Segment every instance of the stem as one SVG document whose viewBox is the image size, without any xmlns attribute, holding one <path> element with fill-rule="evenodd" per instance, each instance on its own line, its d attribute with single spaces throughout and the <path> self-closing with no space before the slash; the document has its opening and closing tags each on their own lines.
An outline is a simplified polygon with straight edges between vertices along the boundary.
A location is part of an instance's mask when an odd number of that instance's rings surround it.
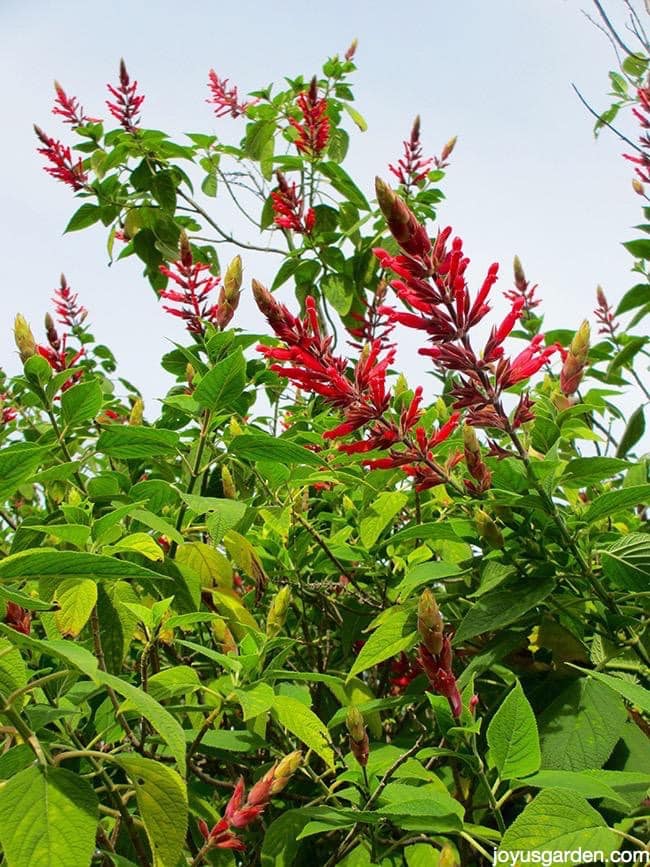
<svg viewBox="0 0 650 867">
<path fill-rule="evenodd" d="M 212 417 L 212 411 L 207 409 L 203 413 L 201 428 L 194 462 L 190 473 L 190 477 L 187 490 L 188 495 L 192 493 L 201 470 L 201 464 Z M 187 503 L 183 502 L 180 508 L 176 523 L 176 527 L 177 531 L 181 532 L 183 521 L 188 508 Z M 170 557 L 173 558 L 178 547 L 176 542 L 172 541 L 170 548 Z"/>
<path fill-rule="evenodd" d="M 6 704 L 2 709 L 2 713 L 9 721 L 23 740 L 33 751 L 40 766 L 45 767 L 48 762 L 48 757 L 36 735 L 27 725 L 22 719 L 19 713 L 10 705 Z"/>
</svg>

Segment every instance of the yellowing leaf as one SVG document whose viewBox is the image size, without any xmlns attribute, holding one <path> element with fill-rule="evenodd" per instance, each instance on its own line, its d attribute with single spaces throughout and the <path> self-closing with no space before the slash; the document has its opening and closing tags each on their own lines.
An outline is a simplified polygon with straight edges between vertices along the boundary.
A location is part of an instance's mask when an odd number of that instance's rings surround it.
<svg viewBox="0 0 650 867">
<path fill-rule="evenodd" d="M 65 637 L 77 637 L 86 624 L 97 601 L 97 586 L 95 582 L 89 579 L 83 580 L 72 578 L 63 581 L 58 587 L 54 595 L 54 600 L 60 606 L 54 617 L 55 624 L 61 635 Z"/>
<path fill-rule="evenodd" d="M 299 700 L 285 695 L 279 695 L 274 698 L 272 709 L 272 713 L 278 723 L 286 728 L 308 747 L 320 756 L 330 767 L 334 767 L 334 753 L 330 744 L 330 736 L 326 725 L 320 720 L 318 716 Z"/>
<path fill-rule="evenodd" d="M 232 568 L 225 556 L 207 544 L 200 542 L 187 542 L 178 546 L 175 559 L 179 563 L 188 567 L 198 576 L 203 587 L 211 587 L 216 586 L 222 589 L 232 589 Z"/>
<path fill-rule="evenodd" d="M 164 554 L 161 548 L 149 534 L 142 532 L 138 532 L 129 535 L 121 539 L 109 548 L 103 549 L 118 552 L 123 551 L 137 553 L 142 555 L 148 559 L 154 561 L 159 561 L 164 559 Z"/>
</svg>

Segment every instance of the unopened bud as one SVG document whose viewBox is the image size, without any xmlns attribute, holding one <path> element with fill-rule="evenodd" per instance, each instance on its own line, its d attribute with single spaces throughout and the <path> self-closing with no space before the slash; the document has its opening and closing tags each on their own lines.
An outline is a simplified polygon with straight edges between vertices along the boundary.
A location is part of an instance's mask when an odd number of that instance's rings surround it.
<svg viewBox="0 0 650 867">
<path fill-rule="evenodd" d="M 58 351 L 60 344 L 59 336 L 53 318 L 49 312 L 46 313 L 44 321 L 47 339 L 52 348 Z"/>
<path fill-rule="evenodd" d="M 31 357 L 37 354 L 36 343 L 33 334 L 27 321 L 21 314 L 17 314 L 15 318 L 14 327 L 14 338 L 22 362 L 24 363 Z"/>
<path fill-rule="evenodd" d="M 633 190 L 639 195 L 645 196 L 645 191 L 644 186 L 638 178 L 632 178 L 632 184 Z"/>
<path fill-rule="evenodd" d="M 466 481 L 465 483 L 469 490 L 475 493 L 483 493 L 488 490 L 492 482 L 492 473 L 483 461 L 479 442 L 473 427 L 469 425 L 464 425 L 463 430 L 464 456 L 468 471 L 476 483 Z"/>
<path fill-rule="evenodd" d="M 130 414 L 128 424 L 132 426 L 140 426 L 143 422 L 143 413 L 144 407 L 143 400 L 137 396 L 133 403 Z"/>
<path fill-rule="evenodd" d="M 411 132 L 411 136 L 410 140 L 412 145 L 416 145 L 419 141 L 420 137 L 420 129 L 421 123 L 420 116 L 416 114 L 413 124 Z"/>
<path fill-rule="evenodd" d="M 608 307 L 609 305 L 604 291 L 599 284 L 596 289 L 597 301 L 599 306 L 604 307 Z"/>
<path fill-rule="evenodd" d="M 457 849 L 451 842 L 447 841 L 440 850 L 438 862 L 438 867 L 461 867 L 461 861 Z"/>
<path fill-rule="evenodd" d="M 525 274 L 522 264 L 518 256 L 515 254 L 513 265 L 514 277 L 514 281 L 517 288 L 524 287 L 527 285 Z"/>
<path fill-rule="evenodd" d="M 221 471 L 222 488 L 224 497 L 228 499 L 236 499 L 237 493 L 233 478 L 227 466 L 223 465 Z"/>
<path fill-rule="evenodd" d="M 229 265 L 224 276 L 223 282 L 223 286 L 226 300 L 233 304 L 237 303 L 242 283 L 242 263 L 240 255 L 236 255 Z"/>
<path fill-rule="evenodd" d="M 268 289 L 261 283 L 254 278 L 252 280 L 252 290 L 255 301 L 262 314 L 268 317 L 272 316 L 275 311 L 277 304 Z"/>
<path fill-rule="evenodd" d="M 564 362 L 560 376 L 560 386 L 564 396 L 570 396 L 577 391 L 583 376 L 584 369 L 587 363 L 590 344 L 590 328 L 589 324 L 585 319 L 576 333 L 571 343 Z"/>
<path fill-rule="evenodd" d="M 193 381 L 196 374 L 195 369 L 191 363 L 187 363 L 185 371 L 185 376 L 188 388 L 188 389 L 193 390 Z"/>
<path fill-rule="evenodd" d="M 349 706 L 346 717 L 346 725 L 349 736 L 349 744 L 350 750 L 359 764 L 363 767 L 367 765 L 369 753 L 369 742 L 366 730 L 363 716 L 356 706 Z"/>
<path fill-rule="evenodd" d="M 291 590 L 289 585 L 284 585 L 273 599 L 269 608 L 266 625 L 266 633 L 267 637 L 272 638 L 278 635 L 282 630 L 285 624 L 289 607 L 291 600 Z"/>
<path fill-rule="evenodd" d="M 422 642 L 433 655 L 438 656 L 442 650 L 443 640 L 443 619 L 433 593 L 425 588 L 419 599 L 417 613 L 417 628 Z"/>
<path fill-rule="evenodd" d="M 276 795 L 284 789 L 290 779 L 300 766 L 302 762 L 303 756 L 301 750 L 296 750 L 284 757 L 276 766 L 273 773 L 273 781 L 271 787 L 271 795 Z"/>
<path fill-rule="evenodd" d="M 457 136 L 453 136 L 444 146 L 441 152 L 440 159 L 441 162 L 445 162 L 451 155 L 454 149 L 457 142 Z"/>
<path fill-rule="evenodd" d="M 465 424 L 463 427 L 463 438 L 464 448 L 466 453 L 476 454 L 480 455 L 480 446 L 473 426 Z"/>
<path fill-rule="evenodd" d="M 192 265 L 193 261 L 189 240 L 185 231 L 183 229 L 180 234 L 179 244 L 180 260 L 185 267 L 188 267 Z"/>
<path fill-rule="evenodd" d="M 358 45 L 358 39 L 354 38 L 351 43 L 344 55 L 345 59 L 349 61 L 352 60 L 356 52 Z"/>
<path fill-rule="evenodd" d="M 489 543 L 493 548 L 500 549 L 504 547 L 504 539 L 500 529 L 490 516 L 483 509 L 478 509 L 475 513 L 475 524 L 480 537 Z"/>
<path fill-rule="evenodd" d="M 220 645 L 223 653 L 229 653 L 238 654 L 237 644 L 231 631 L 225 622 L 221 619 L 217 618 L 211 622 L 211 627 L 214 637 Z"/>
</svg>

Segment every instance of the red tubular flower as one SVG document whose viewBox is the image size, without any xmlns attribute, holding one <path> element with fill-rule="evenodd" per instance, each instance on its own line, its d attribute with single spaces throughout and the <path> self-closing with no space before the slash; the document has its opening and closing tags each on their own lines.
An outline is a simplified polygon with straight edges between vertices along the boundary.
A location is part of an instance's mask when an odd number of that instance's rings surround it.
<svg viewBox="0 0 650 867">
<path fill-rule="evenodd" d="M 278 189 L 271 193 L 275 224 L 281 228 L 287 229 L 303 234 L 311 234 L 315 224 L 316 216 L 313 208 L 309 208 L 304 215 L 304 199 L 298 195 L 295 181 L 290 186 L 282 172 L 277 172 Z"/>
<path fill-rule="evenodd" d="M 213 289 L 220 284 L 220 278 L 209 274 L 209 264 L 194 262 L 187 236 L 182 232 L 180 243 L 180 257 L 169 266 L 159 265 L 160 272 L 174 282 L 181 289 L 166 289 L 160 292 L 160 297 L 178 306 L 162 305 L 165 311 L 186 321 L 187 330 L 193 334 L 203 335 L 205 331 L 205 323 L 210 322 L 218 326 L 219 305 L 215 303 L 211 304 L 208 298 Z"/>
<path fill-rule="evenodd" d="M 214 111 L 216 117 L 220 118 L 229 115 L 233 118 L 237 118 L 245 113 L 248 107 L 255 104 L 257 100 L 239 102 L 238 90 L 236 86 L 228 87 L 228 79 L 221 79 L 214 70 L 210 68 L 208 86 L 212 95 L 206 102 L 215 106 Z"/>
<path fill-rule="evenodd" d="M 615 338 L 615 333 L 619 326 L 615 319 L 612 307 L 609 304 L 602 287 L 597 286 L 597 306 L 594 312 L 597 320 L 600 326 L 598 333 L 608 335 L 613 341 Z"/>
<path fill-rule="evenodd" d="M 63 123 L 71 124 L 73 126 L 79 126 L 91 122 L 98 122 L 98 119 L 86 116 L 77 98 L 73 96 L 68 96 L 58 81 L 54 81 L 54 85 L 56 96 L 52 114 L 59 115 L 63 118 Z"/>
<path fill-rule="evenodd" d="M 107 87 L 115 102 L 107 101 L 107 105 L 111 114 L 128 133 L 136 133 L 139 119 L 139 111 L 146 96 L 136 94 L 138 81 L 131 81 L 123 59 L 121 59 L 119 69 L 119 83 L 117 88 L 107 83 Z"/>
<path fill-rule="evenodd" d="M 5 425 L 15 420 L 17 416 L 17 412 L 15 408 L 10 405 L 5 405 L 9 395 L 5 393 L 0 393 L 0 425 Z"/>
<path fill-rule="evenodd" d="M 411 659 L 403 650 L 398 657 L 395 657 L 391 663 L 389 679 L 390 691 L 392 695 L 399 695 L 403 693 L 410 684 L 422 671 L 422 669 L 417 659 Z"/>
<path fill-rule="evenodd" d="M 49 136 L 38 126 L 34 124 L 34 130 L 37 136 L 44 146 L 36 149 L 50 162 L 50 166 L 45 166 L 44 170 L 52 176 L 70 186 L 75 192 L 84 188 L 88 180 L 88 175 L 84 170 L 81 158 L 75 163 L 72 157 L 70 148 Z"/>
<path fill-rule="evenodd" d="M 638 108 L 633 108 L 632 112 L 638 121 L 643 131 L 639 138 L 640 146 L 635 155 L 623 154 L 624 158 L 635 164 L 635 171 L 638 179 L 644 183 L 650 183 L 650 87 L 644 87 L 637 89 Z M 644 194 L 643 188 L 639 182 L 633 184 L 635 191 Z"/>
<path fill-rule="evenodd" d="M 420 644 L 419 649 L 418 661 L 425 673 L 433 690 L 447 699 L 454 718 L 459 719 L 462 713 L 462 701 L 452 668 L 453 653 L 449 636 L 446 633 L 443 637 L 443 644 L 440 654 L 434 655 L 428 650 L 424 644 Z"/>
<path fill-rule="evenodd" d="M 426 177 L 433 163 L 433 157 L 424 158 L 422 154 L 422 147 L 420 139 L 420 119 L 419 115 L 415 118 L 409 139 L 403 142 L 404 150 L 402 158 L 398 161 L 397 166 L 390 164 L 389 169 L 398 180 L 408 194 L 412 187 L 417 187 Z"/>
<path fill-rule="evenodd" d="M 291 117 L 288 121 L 298 134 L 294 144 L 299 152 L 313 158 L 320 156 L 327 146 L 329 139 L 329 119 L 327 115 L 327 99 L 318 97 L 318 83 L 315 76 L 311 82 L 309 90 L 299 94 L 297 98 L 297 104 L 302 114 L 302 123 Z"/>
<path fill-rule="evenodd" d="M 30 611 L 11 601 L 6 602 L 6 611 L 4 619 L 4 623 L 16 631 L 29 636 L 31 630 L 31 624 L 32 616 Z"/>
<path fill-rule="evenodd" d="M 88 314 L 87 309 L 78 303 L 78 294 L 73 292 L 68 284 L 64 274 L 61 274 L 60 281 L 60 286 L 54 291 L 53 301 L 59 323 L 70 328 L 80 327 L 85 320 Z"/>
</svg>

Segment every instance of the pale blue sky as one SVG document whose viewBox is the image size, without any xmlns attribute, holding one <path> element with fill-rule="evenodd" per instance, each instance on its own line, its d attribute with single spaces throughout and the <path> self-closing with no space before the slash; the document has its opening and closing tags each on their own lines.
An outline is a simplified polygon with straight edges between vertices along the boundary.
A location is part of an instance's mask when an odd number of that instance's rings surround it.
<svg viewBox="0 0 650 867">
<path fill-rule="evenodd" d="M 425 152 L 434 153 L 455 133 L 460 139 L 445 185 L 447 200 L 440 208 L 440 219 L 464 238 L 475 281 L 495 259 L 502 264 L 500 290 L 509 289 L 512 255 L 519 253 L 529 277 L 541 285 L 547 327 L 575 327 L 593 309 L 595 286 L 600 282 L 614 302 L 634 283 L 630 259 L 619 243 L 635 235 L 630 227 L 640 220 L 640 201 L 630 188 L 631 168 L 620 156 L 622 145 L 606 133 L 596 145 L 590 118 L 570 88 L 574 81 L 598 109 L 607 106 L 607 71 L 615 65 L 611 45 L 582 15 L 590 0 L 467 0 L 399 3 L 331 0 L 322 4 L 207 0 L 94 3 L 3 0 L 0 9 L 4 133 L 0 140 L 3 173 L 1 322 L 6 323 L 0 362 L 10 373 L 18 369 L 9 329 L 15 312 L 24 312 L 42 337 L 41 319 L 62 270 L 89 310 L 95 336 L 115 349 L 122 375 L 137 383 L 150 401 L 167 390 L 171 379 L 157 367 L 158 356 L 183 335 L 180 324 L 161 311 L 135 260 L 107 266 L 103 229 L 62 236 L 64 226 L 76 205 L 70 190 L 44 174 L 31 129 L 34 120 L 54 136 L 70 137 L 51 112 L 54 78 L 79 97 L 88 114 L 105 116 L 105 82 L 115 80 L 121 55 L 146 95 L 143 125 L 174 132 L 205 130 L 234 141 L 242 129 L 229 119 L 215 120 L 205 102 L 207 73 L 211 66 L 246 92 L 287 75 L 316 72 L 327 55 L 344 52 L 353 37 L 359 37 L 355 86 L 357 106 L 369 121 L 368 133 L 353 133 L 349 169 L 369 195 L 374 174 L 387 175 L 387 162 L 396 160 L 415 114 L 420 112 Z M 271 281 L 277 260 L 243 255 L 246 276 Z M 237 324 L 257 331 L 264 327 L 246 297 Z M 231 211 L 218 198 L 210 204 L 217 216 Z M 424 363 L 407 354 L 404 359 L 410 372 Z M 621 0 L 611 0 L 610 8 L 621 10 Z M 223 261 L 235 253 L 220 248 Z"/>
</svg>

